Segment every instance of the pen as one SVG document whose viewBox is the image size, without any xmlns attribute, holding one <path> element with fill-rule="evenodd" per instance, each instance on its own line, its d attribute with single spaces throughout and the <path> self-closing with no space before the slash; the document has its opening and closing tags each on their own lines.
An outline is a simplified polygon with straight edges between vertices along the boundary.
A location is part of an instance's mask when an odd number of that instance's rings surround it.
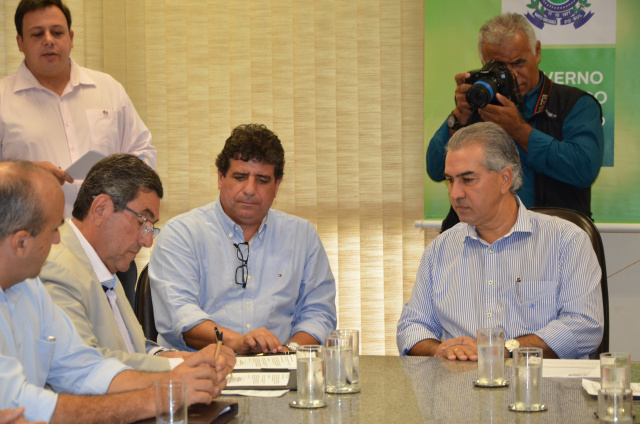
<svg viewBox="0 0 640 424">
<path fill-rule="evenodd" d="M 223 343 L 223 332 L 219 332 L 217 328 L 215 326 L 215 330 L 217 342 L 217 346 L 214 358 L 217 361 L 220 355 L 221 349 L 221 347 Z"/>
<path fill-rule="evenodd" d="M 518 299 L 519 297 L 519 283 L 521 282 L 521 278 L 519 277 L 517 277 L 516 280 L 516 288 Z"/>
</svg>

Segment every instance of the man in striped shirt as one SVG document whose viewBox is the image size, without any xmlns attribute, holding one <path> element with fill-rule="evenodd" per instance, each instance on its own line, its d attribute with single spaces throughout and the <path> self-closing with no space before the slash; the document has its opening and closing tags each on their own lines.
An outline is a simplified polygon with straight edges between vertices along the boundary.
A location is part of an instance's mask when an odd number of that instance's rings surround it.
<svg viewBox="0 0 640 424">
<path fill-rule="evenodd" d="M 462 222 L 440 235 L 425 249 L 411 297 L 404 307 L 398 324 L 397 343 L 401 355 L 444 356 L 451 360 L 477 360 L 476 331 L 480 328 L 495 327 L 504 328 L 508 344 L 513 347 L 542 347 L 546 358 L 583 358 L 596 350 L 601 341 L 604 322 L 600 283 L 601 270 L 587 234 L 569 221 L 528 211 L 515 194 L 522 183 L 520 159 L 514 143 L 505 131 L 494 123 L 478 123 L 457 131 L 448 143 L 445 170 L 452 205 Z"/>
</svg>

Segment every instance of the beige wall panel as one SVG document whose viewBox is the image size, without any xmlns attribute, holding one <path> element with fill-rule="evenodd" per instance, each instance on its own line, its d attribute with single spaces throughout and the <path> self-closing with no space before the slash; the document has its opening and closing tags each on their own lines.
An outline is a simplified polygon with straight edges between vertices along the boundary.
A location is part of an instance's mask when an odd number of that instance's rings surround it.
<svg viewBox="0 0 640 424">
<path fill-rule="evenodd" d="M 338 284 L 337 303 L 339 327 L 362 329 L 362 352 L 370 354 L 396 354 L 395 327 L 404 301 L 409 297 L 426 237 L 412 225 L 422 215 L 424 166 L 423 140 L 424 4 L 422 0 L 366 0 L 354 1 L 251 0 L 247 2 L 180 0 L 69 0 L 76 34 L 73 56 L 81 65 L 108 72 L 122 82 L 153 135 L 153 143 L 158 150 L 157 168 L 166 189 L 161 208 L 161 223 L 192 208 L 213 201 L 217 195 L 217 172 L 214 162 L 232 128 L 242 123 L 262 122 L 279 134 L 286 152 L 285 176 L 274 207 L 310 220 L 317 226 Z M 15 45 L 13 17 L 17 0 L 0 0 L 0 32 L 6 35 L 0 44 L 4 75 L 14 72 L 23 58 Z M 139 267 L 143 266 L 150 251 L 141 253 Z"/>
</svg>

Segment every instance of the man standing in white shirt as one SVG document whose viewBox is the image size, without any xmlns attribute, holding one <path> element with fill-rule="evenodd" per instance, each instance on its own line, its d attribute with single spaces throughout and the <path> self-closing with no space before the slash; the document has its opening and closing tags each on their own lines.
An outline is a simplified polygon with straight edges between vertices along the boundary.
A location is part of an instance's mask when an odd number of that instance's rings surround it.
<svg viewBox="0 0 640 424">
<path fill-rule="evenodd" d="M 156 150 L 151 144 L 151 134 L 139 116 L 123 87 L 109 75 L 80 67 L 70 57 L 74 34 L 71 30 L 71 15 L 69 9 L 59 0 L 22 0 L 16 9 L 15 20 L 18 47 L 25 57 L 17 72 L 0 81 L 0 160 L 19 159 L 32 161 L 52 172 L 62 184 L 65 197 L 65 216 L 69 217 L 81 183 L 72 179 L 64 170 L 90 150 L 95 150 L 104 154 L 129 153 L 141 158 L 151 167 L 155 167 Z"/>
</svg>

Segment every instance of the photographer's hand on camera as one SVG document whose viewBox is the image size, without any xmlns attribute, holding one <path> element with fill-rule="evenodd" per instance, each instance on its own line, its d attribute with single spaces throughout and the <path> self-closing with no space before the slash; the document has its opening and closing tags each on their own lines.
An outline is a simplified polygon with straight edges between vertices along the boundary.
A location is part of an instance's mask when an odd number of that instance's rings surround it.
<svg viewBox="0 0 640 424">
<path fill-rule="evenodd" d="M 456 86 L 455 95 L 455 99 L 456 107 L 452 113 L 453 113 L 462 126 L 466 126 L 466 125 L 472 116 L 474 112 L 471 108 L 466 99 L 466 93 L 472 85 L 464 83 L 465 79 L 469 78 L 470 72 L 466 72 L 455 75 Z M 456 131 L 450 129 L 450 136 Z"/>
<path fill-rule="evenodd" d="M 496 93 L 496 98 L 502 105 L 496 105 L 490 104 L 483 108 L 478 110 L 478 112 L 483 121 L 495 123 L 501 127 L 526 151 L 528 151 L 528 143 L 529 137 L 533 129 L 533 127 L 522 119 L 519 111 L 514 103 L 500 93 Z"/>
</svg>

